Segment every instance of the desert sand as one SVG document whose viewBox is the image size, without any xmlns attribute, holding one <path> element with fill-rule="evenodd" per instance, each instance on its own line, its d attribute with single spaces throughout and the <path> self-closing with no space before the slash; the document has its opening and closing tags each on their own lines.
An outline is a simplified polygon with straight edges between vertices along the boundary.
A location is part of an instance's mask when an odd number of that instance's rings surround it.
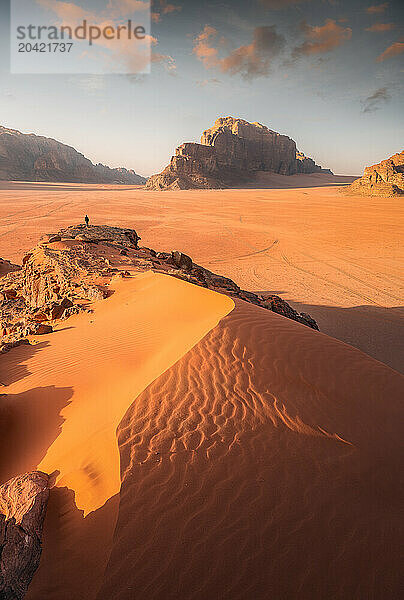
<svg viewBox="0 0 404 600">
<path fill-rule="evenodd" d="M 400 480 L 404 379 L 397 371 L 344 342 L 258 307 L 165 275 L 131 270 L 130 276 L 114 278 L 110 297 L 93 303 L 91 313 L 81 313 L 59 323 L 53 333 L 32 338 L 33 345 L 16 347 L 1 357 L 0 378 L 7 395 L 1 398 L 1 450 L 0 482 L 37 467 L 53 476 L 44 530 L 42 558 L 26 600 L 186 600 L 351 599 L 396 600 L 400 589 Z M 151 193 L 138 188 L 36 185 L 7 184 L 1 193 L 1 256 L 17 263 L 40 235 L 77 221 L 87 212 L 95 222 L 136 226 L 144 244 L 159 249 L 177 248 L 189 253 L 195 260 L 253 290 L 271 290 L 296 303 L 324 310 L 324 323 L 332 323 L 335 309 L 348 316 L 354 306 L 382 307 L 384 316 L 367 318 L 358 334 L 361 345 L 398 328 L 398 204 L 389 199 L 349 199 L 332 185 L 291 189 Z M 382 357 L 397 358 L 398 346 Z M 129 267 L 122 256 L 122 270 Z"/>
<path fill-rule="evenodd" d="M 352 182 L 354 178 L 321 174 L 287 176 L 262 174 L 257 176 L 257 189 L 150 192 L 137 187 L 66 184 L 0 182 L 0 256 L 19 263 L 24 253 L 36 244 L 39 235 L 78 221 L 88 212 L 93 222 L 133 227 L 139 231 L 144 245 L 160 250 L 180 249 L 200 264 L 233 279 L 245 290 L 276 292 L 298 310 L 312 314 L 322 331 L 355 346 L 368 354 L 398 370 L 403 371 L 404 353 L 402 348 L 403 324 L 403 281 L 400 269 L 403 259 L 400 241 L 403 218 L 403 204 L 396 199 L 343 195 L 340 185 Z"/>
<path fill-rule="evenodd" d="M 39 338 L 37 346 L 19 347 L 2 357 L 2 378 L 8 393 L 2 440 L 7 451 L 1 479 L 38 466 L 51 472 L 57 483 L 51 493 L 45 525 L 42 560 L 27 595 L 28 600 L 176 599 L 321 598 L 397 598 L 399 586 L 399 503 L 396 486 L 400 473 L 400 458 L 403 378 L 390 368 L 343 343 L 263 309 L 205 290 L 164 275 L 147 274 L 117 281 L 114 295 L 93 305 L 94 313 L 72 317 L 53 334 Z M 120 450 L 120 473 L 115 458 L 116 439 Z"/>
</svg>

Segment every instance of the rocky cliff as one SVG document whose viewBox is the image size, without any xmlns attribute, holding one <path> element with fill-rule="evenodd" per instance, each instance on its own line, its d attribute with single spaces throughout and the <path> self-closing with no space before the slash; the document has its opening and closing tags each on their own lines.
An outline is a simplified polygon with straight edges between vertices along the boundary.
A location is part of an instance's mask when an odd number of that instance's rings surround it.
<svg viewBox="0 0 404 600">
<path fill-rule="evenodd" d="M 0 180 L 26 181 L 68 182 L 106 184 L 144 184 L 146 179 L 136 174 L 135 171 L 122 168 L 112 169 L 101 164 L 95 165 L 88 159 L 71 147 L 52 139 L 32 134 L 22 134 L 21 132 L 0 126 Z"/>
<path fill-rule="evenodd" d="M 214 273 L 194 263 L 191 258 L 180 252 L 157 252 L 151 249 L 138 247 L 139 236 L 134 230 L 105 226 L 92 226 L 76 225 L 44 237 L 36 247 L 24 257 L 22 267 L 0 278 L 0 352 L 4 352 L 22 343 L 29 343 L 29 336 L 51 333 L 55 323 L 89 307 L 92 301 L 106 298 L 109 294 L 109 285 L 113 276 L 129 276 L 139 271 L 152 270 L 183 279 L 187 281 L 252 303 L 297 321 L 314 329 L 318 329 L 316 322 L 308 315 L 298 313 L 279 297 L 274 295 L 261 295 L 242 290 L 232 280 Z"/>
<path fill-rule="evenodd" d="M 192 143 L 185 143 L 178 147 L 169 164 L 162 173 L 152 176 L 147 183 L 147 189 L 157 189 L 218 188 L 234 186 L 249 181 L 257 171 L 266 171 L 287 175 L 300 173 L 331 172 L 320 167 L 312 160 L 296 149 L 296 143 L 288 137 L 271 130 L 258 123 L 250 123 L 239 118 L 228 117 L 217 119 L 213 127 L 203 132 L 200 144 Z"/>
<path fill-rule="evenodd" d="M 360 178 L 356 180 L 344 190 L 353 193 L 358 193 L 366 195 L 385 196 L 401 195 L 404 194 L 404 150 L 375 165 L 365 168 L 364 175 Z"/>
<path fill-rule="evenodd" d="M 49 495 L 49 477 L 45 473 L 35 471 L 14 478 L 0 486 L 0 600 L 22 600 L 26 593 L 33 576 L 39 564 L 41 553 L 42 528 Z"/>
</svg>

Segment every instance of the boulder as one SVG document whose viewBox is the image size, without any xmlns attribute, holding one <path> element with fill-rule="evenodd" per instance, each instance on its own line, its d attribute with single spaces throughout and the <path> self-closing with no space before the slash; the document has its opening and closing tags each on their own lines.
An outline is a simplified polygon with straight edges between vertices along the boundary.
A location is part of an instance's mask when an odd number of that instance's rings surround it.
<svg viewBox="0 0 404 600">
<path fill-rule="evenodd" d="M 190 271 L 192 269 L 193 263 L 192 259 L 187 255 L 181 252 L 177 251 L 173 251 L 172 254 L 172 259 L 174 263 L 177 267 L 186 271 Z"/>
<path fill-rule="evenodd" d="M 27 591 L 28 587 L 39 564 L 41 553 L 42 530 L 49 494 L 49 476 L 39 471 L 35 471 L 14 478 L 0 486 L 0 599 L 5 600 L 22 600 Z"/>
</svg>

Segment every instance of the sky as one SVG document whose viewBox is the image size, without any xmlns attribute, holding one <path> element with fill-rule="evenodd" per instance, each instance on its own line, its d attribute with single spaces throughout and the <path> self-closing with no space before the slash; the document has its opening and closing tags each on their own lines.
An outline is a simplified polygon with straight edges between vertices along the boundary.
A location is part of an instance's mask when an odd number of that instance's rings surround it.
<svg viewBox="0 0 404 600">
<path fill-rule="evenodd" d="M 168 163 L 177 146 L 186 141 L 199 141 L 202 131 L 212 126 L 217 117 L 233 116 L 261 123 L 294 139 L 299 149 L 322 165 L 339 174 L 360 175 L 366 165 L 373 164 L 403 149 L 404 131 L 404 2 L 397 0 L 386 2 L 362 0 L 236 0 L 225 2 L 194 0 L 152 0 L 152 62 L 149 74 L 96 75 L 74 74 L 11 74 L 10 69 L 10 0 L 0 0 L 0 125 L 53 138 L 73 146 L 94 162 L 130 168 L 145 176 L 158 172 Z M 90 6 L 92 11 L 103 10 L 106 5 L 127 6 L 139 0 L 74 0 L 63 3 L 63 9 Z M 59 0 L 41 0 L 52 6 L 61 7 Z"/>
</svg>

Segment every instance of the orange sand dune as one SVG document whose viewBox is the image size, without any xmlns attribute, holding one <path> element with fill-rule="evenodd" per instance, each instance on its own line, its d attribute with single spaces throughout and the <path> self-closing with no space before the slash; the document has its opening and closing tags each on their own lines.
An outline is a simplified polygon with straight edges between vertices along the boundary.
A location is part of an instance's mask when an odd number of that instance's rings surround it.
<svg viewBox="0 0 404 600">
<path fill-rule="evenodd" d="M 301 311 L 311 314 L 318 322 L 321 331 L 351 344 L 398 370 L 403 370 L 404 301 L 402 267 L 404 260 L 401 243 L 404 205 L 393 198 L 346 196 L 337 183 L 349 182 L 350 178 L 322 174 L 287 176 L 265 174 L 275 189 L 263 189 L 150 192 L 134 186 L 99 186 L 72 184 L 35 184 L 2 182 L 0 192 L 0 256 L 16 262 L 37 243 L 38 236 L 82 220 L 87 212 L 94 223 L 117 225 L 138 229 L 144 245 L 159 250 L 180 249 L 204 266 L 231 278 L 244 289 L 277 293 Z M 258 181 L 257 188 L 266 186 Z"/>
<path fill-rule="evenodd" d="M 37 348 L 19 347 L 2 358 L 3 376 L 14 401 L 26 404 L 37 418 L 41 434 L 23 424 L 11 446 L 25 440 L 16 469 L 39 467 L 60 473 L 57 485 L 52 491 L 45 525 L 43 557 L 27 596 L 28 600 L 208 600 L 266 600 L 270 598 L 396 599 L 399 594 L 399 493 L 402 404 L 404 377 L 355 349 L 304 326 L 242 301 L 234 302 L 223 296 L 164 275 L 147 274 L 117 281 L 115 294 L 95 305 L 95 313 L 71 318 L 63 329 L 43 338 Z M 116 428 L 120 455 L 120 477 L 116 476 L 114 432 Z M 9 405 L 10 416 L 20 423 L 21 415 L 13 414 L 14 402 Z"/>
<path fill-rule="evenodd" d="M 22 411 L 15 419 L 17 423 L 7 434 L 18 436 L 16 440 L 8 440 L 12 448 L 14 444 L 19 456 L 22 442 L 26 448 L 26 464 L 18 463 L 18 469 L 13 475 L 36 468 L 48 473 L 58 472 L 57 485 L 74 490 L 76 506 L 86 514 L 101 507 L 110 498 L 120 491 L 119 454 L 116 439 L 116 429 L 130 403 L 157 377 L 181 357 L 225 315 L 232 310 L 234 303 L 230 298 L 205 289 L 200 289 L 175 278 L 149 272 L 138 275 L 129 281 L 117 280 L 114 285 L 114 294 L 107 300 L 100 303 L 94 315 L 83 314 L 69 320 L 66 327 L 45 338 L 41 345 L 50 344 L 27 360 L 30 376 L 20 378 L 13 368 L 16 358 L 30 352 L 21 347 L 2 359 L 3 381 L 12 397 L 6 399 L 8 411 L 16 412 L 15 406 L 35 403 L 39 414 L 48 409 L 55 387 L 59 397 L 62 390 L 72 390 L 64 396 L 67 401 L 65 406 L 54 404 L 60 411 L 60 432 L 37 465 L 34 461 L 39 458 L 14 430 L 19 431 L 19 421 L 31 418 L 31 427 L 35 420 L 35 413 Z M 7 468 L 12 469 L 13 453 L 7 452 Z M 38 388 L 42 383 L 51 381 L 53 388 Z"/>
</svg>

